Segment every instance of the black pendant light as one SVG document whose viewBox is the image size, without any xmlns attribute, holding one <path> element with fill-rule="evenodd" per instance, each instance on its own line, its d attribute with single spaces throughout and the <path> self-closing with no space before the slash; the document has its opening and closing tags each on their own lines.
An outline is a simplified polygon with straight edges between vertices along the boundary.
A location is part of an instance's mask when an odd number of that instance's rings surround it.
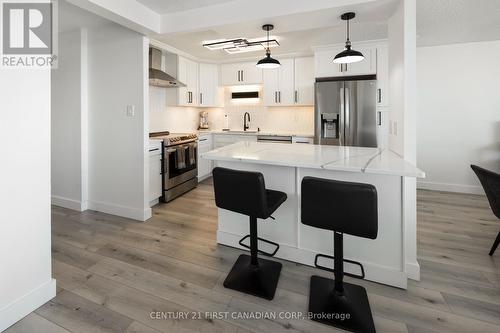
<svg viewBox="0 0 500 333">
<path fill-rule="evenodd" d="M 272 69 L 280 67 L 281 65 L 279 61 L 271 57 L 271 54 L 269 46 L 269 31 L 274 29 L 274 26 L 271 24 L 266 24 L 262 26 L 263 30 L 267 31 L 267 40 L 268 44 L 266 50 L 266 57 L 258 61 L 259 62 L 255 65 L 259 68 L 266 69 Z"/>
<path fill-rule="evenodd" d="M 339 64 L 345 64 L 358 62 L 363 60 L 365 58 L 361 52 L 351 49 L 351 43 L 349 37 L 350 32 L 349 29 L 349 21 L 355 17 L 355 13 L 351 12 L 341 14 L 341 19 L 347 22 L 347 37 L 345 46 L 345 50 L 336 55 L 333 62 Z"/>
</svg>

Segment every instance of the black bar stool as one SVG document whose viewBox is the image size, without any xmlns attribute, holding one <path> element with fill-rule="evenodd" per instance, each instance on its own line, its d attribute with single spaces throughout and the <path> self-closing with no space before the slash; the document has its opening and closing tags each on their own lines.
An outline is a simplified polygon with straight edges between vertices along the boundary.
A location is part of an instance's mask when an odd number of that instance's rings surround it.
<svg viewBox="0 0 500 333">
<path fill-rule="evenodd" d="M 250 224 L 250 234 L 244 237 L 239 241 L 240 245 L 250 249 L 251 255 L 240 255 L 224 282 L 224 287 L 271 300 L 274 296 L 282 266 L 282 264 L 274 261 L 258 258 L 258 253 L 273 257 L 279 249 L 279 244 L 257 237 L 257 218 L 267 219 L 287 198 L 286 193 L 266 189 L 263 175 L 258 172 L 241 171 L 217 167 L 213 171 L 213 179 L 215 194 L 215 199 L 217 207 L 249 216 Z M 274 245 L 276 249 L 270 253 L 258 249 L 258 240 Z M 243 243 L 249 236 L 250 247 Z"/>
<path fill-rule="evenodd" d="M 310 282 L 309 311 L 313 320 L 354 332 L 370 333 L 375 331 L 373 319 L 365 288 L 360 286 L 343 282 L 344 275 L 360 278 L 364 278 L 364 270 L 361 263 L 343 259 L 343 234 L 373 239 L 377 237 L 378 228 L 377 195 L 376 189 L 373 185 L 323 179 L 311 177 L 304 177 L 301 186 L 301 220 L 303 224 L 318 228 L 334 231 L 334 257 L 320 254 L 316 255 L 315 262 L 316 267 L 333 272 L 335 280 L 328 279 L 320 276 L 312 276 Z M 358 265 L 361 269 L 361 274 L 357 275 L 344 272 L 344 262 Z M 334 270 L 317 264 L 320 257 L 334 259 Z"/>
<path fill-rule="evenodd" d="M 482 185 L 489 202 L 491 208 L 495 216 L 500 220 L 500 174 L 493 172 L 475 165 L 471 165 L 471 167 L 476 174 L 480 181 Z M 496 239 L 493 244 L 489 253 L 490 256 L 492 256 L 500 243 L 500 232 L 496 235 Z"/>
</svg>

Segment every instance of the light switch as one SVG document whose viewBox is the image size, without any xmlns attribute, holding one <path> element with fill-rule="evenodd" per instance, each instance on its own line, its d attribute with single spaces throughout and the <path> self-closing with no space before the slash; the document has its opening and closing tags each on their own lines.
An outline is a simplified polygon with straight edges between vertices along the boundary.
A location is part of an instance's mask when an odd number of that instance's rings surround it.
<svg viewBox="0 0 500 333">
<path fill-rule="evenodd" d="M 134 117 L 135 115 L 135 105 L 127 105 L 126 110 L 126 115 L 129 117 Z"/>
</svg>

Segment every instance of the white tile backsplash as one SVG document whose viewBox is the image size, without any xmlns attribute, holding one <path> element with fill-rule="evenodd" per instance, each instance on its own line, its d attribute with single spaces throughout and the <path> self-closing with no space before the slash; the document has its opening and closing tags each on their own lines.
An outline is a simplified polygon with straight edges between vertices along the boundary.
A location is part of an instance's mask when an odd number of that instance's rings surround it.
<svg viewBox="0 0 500 333">
<path fill-rule="evenodd" d="M 263 106 L 262 92 L 262 86 L 257 86 L 261 98 L 251 101 L 233 101 L 231 98 L 232 87 L 225 87 L 225 108 L 211 108 L 177 107 L 166 106 L 166 97 L 165 88 L 150 87 L 150 132 L 168 130 L 172 132 L 191 132 L 198 129 L 199 111 L 207 111 L 209 115 L 210 129 L 219 130 L 224 127 L 224 115 L 228 114 L 230 129 L 235 130 L 243 130 L 243 117 L 245 112 L 249 113 L 251 117 L 251 129 L 259 129 L 264 132 L 308 134 L 313 133 L 314 113 L 314 107 L 267 107 Z"/>
</svg>

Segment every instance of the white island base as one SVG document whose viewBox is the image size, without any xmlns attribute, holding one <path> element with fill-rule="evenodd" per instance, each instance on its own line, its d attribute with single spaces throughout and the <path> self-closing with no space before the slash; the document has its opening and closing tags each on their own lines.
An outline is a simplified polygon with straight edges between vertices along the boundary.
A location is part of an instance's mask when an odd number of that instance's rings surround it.
<svg viewBox="0 0 500 333">
<path fill-rule="evenodd" d="M 333 232 L 303 225 L 300 220 L 301 179 L 307 176 L 372 184 L 376 187 L 378 195 L 378 238 L 373 240 L 344 235 L 344 258 L 360 262 L 365 268 L 365 279 L 401 288 L 406 288 L 408 278 L 419 278 L 419 266 L 416 259 L 408 259 L 405 255 L 408 246 L 415 246 L 415 243 L 405 244 L 405 233 L 409 230 L 416 232 L 415 221 L 403 221 L 403 185 L 405 177 L 423 176 L 422 172 L 409 164 L 391 152 L 368 148 L 355 148 L 343 147 L 323 147 L 310 145 L 297 147 L 292 152 L 292 145 L 255 143 L 239 143 L 215 150 L 201 156 L 216 161 L 217 166 L 235 169 L 262 172 L 265 178 L 266 188 L 285 192 L 288 197 L 272 216 L 276 219 L 258 220 L 258 236 L 277 243 L 281 246 L 275 257 L 313 266 L 316 254 L 333 255 Z M 217 243 L 243 249 L 238 243 L 241 238 L 249 233 L 249 217 L 219 208 L 218 222 Z M 360 274 L 359 266 L 345 263 L 345 271 L 355 274 Z M 266 251 L 272 250 L 267 244 L 259 241 L 259 248 Z M 334 263 L 322 261 L 322 265 L 330 266 Z M 332 211 L 331 216 L 334 221 L 336 212 Z M 298 153 L 301 161 L 296 160 Z"/>
</svg>

